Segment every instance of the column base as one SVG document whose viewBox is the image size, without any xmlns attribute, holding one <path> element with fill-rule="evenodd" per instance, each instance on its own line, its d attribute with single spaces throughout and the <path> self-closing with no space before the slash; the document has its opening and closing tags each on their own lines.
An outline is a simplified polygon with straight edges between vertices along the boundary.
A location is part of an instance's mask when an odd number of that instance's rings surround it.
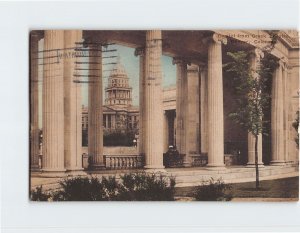
<svg viewBox="0 0 300 233">
<path fill-rule="evenodd" d="M 37 171 L 41 171 L 41 167 L 40 169 L 39 165 L 33 165 L 30 167 L 30 171 L 36 172 Z"/>
<path fill-rule="evenodd" d="M 43 168 L 45 169 L 41 169 L 41 176 L 44 177 L 59 177 L 59 178 L 67 176 L 66 175 L 66 169 L 51 169 Z"/>
<path fill-rule="evenodd" d="M 183 167 L 192 167 L 192 164 L 189 162 L 183 162 Z"/>
<path fill-rule="evenodd" d="M 286 165 L 286 162 L 283 160 L 274 160 L 270 162 L 270 165 L 273 166 L 282 166 Z"/>
<path fill-rule="evenodd" d="M 77 171 L 82 171 L 85 169 L 82 167 L 66 167 L 66 171 L 68 172 Z"/>
<path fill-rule="evenodd" d="M 295 161 L 286 161 L 286 165 L 291 165 L 295 164 Z"/>
<path fill-rule="evenodd" d="M 249 162 L 248 162 L 246 166 L 248 168 L 254 168 L 255 167 L 255 163 Z M 258 163 L 258 167 L 261 167 L 259 168 L 264 167 L 264 164 L 262 163 Z"/>
<path fill-rule="evenodd" d="M 144 165 L 145 172 L 148 173 L 166 173 L 165 167 L 163 166 L 156 166 L 146 165 L 145 167 Z"/>
<path fill-rule="evenodd" d="M 225 164 L 216 164 L 210 163 L 212 164 L 207 164 L 206 167 L 207 169 L 212 170 L 226 170 L 226 168 Z"/>
<path fill-rule="evenodd" d="M 64 172 L 67 170 L 64 168 L 42 168 L 41 171 L 44 172 Z"/>
<path fill-rule="evenodd" d="M 66 168 L 66 171 L 69 172 L 80 172 L 84 171 L 84 168 L 82 167 L 77 167 L 73 168 Z"/>
<path fill-rule="evenodd" d="M 93 164 L 89 166 L 88 170 L 105 170 L 106 168 L 104 164 Z"/>
<path fill-rule="evenodd" d="M 82 169 L 72 170 L 67 170 L 66 174 L 69 176 L 85 176 L 87 175 L 86 171 L 85 173 L 83 167 Z"/>
</svg>

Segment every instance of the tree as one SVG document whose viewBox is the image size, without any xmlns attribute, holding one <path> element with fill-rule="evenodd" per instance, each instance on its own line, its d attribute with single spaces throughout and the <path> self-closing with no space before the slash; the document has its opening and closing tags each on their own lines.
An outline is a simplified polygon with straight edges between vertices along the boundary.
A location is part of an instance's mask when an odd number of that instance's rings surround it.
<svg viewBox="0 0 300 233">
<path fill-rule="evenodd" d="M 237 97 L 235 100 L 237 106 L 234 111 L 229 114 L 229 117 L 244 128 L 255 137 L 255 159 L 256 181 L 256 188 L 259 189 L 259 179 L 258 156 L 258 136 L 264 132 L 264 110 L 268 105 L 270 100 L 270 96 L 266 90 L 274 69 L 275 61 L 270 56 L 266 56 L 262 59 L 259 60 L 257 66 L 254 68 L 251 67 L 249 61 L 250 52 L 242 51 L 238 51 L 236 52 L 229 52 L 227 53 L 231 60 L 231 61 L 224 65 L 226 70 L 230 74 L 232 86 Z"/>
</svg>

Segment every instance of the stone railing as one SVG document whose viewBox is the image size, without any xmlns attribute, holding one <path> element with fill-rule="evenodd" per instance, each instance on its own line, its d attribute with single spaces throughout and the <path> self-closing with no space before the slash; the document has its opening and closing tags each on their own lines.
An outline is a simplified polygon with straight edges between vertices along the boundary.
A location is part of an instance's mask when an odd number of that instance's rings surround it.
<svg viewBox="0 0 300 233">
<path fill-rule="evenodd" d="M 198 167 L 201 166 L 206 166 L 207 162 L 208 162 L 208 158 L 207 154 L 202 154 L 204 155 L 199 155 L 191 156 L 192 160 L 192 166 Z"/>
<path fill-rule="evenodd" d="M 131 169 L 142 168 L 143 166 L 143 157 L 139 155 L 105 155 L 104 157 L 104 161 L 106 169 Z"/>
</svg>

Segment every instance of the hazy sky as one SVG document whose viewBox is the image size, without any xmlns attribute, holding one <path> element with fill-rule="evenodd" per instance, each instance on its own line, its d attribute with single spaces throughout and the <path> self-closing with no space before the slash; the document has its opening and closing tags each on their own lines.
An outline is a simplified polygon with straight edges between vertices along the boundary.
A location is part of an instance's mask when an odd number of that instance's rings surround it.
<svg viewBox="0 0 300 233">
<path fill-rule="evenodd" d="M 139 57 L 134 56 L 134 49 L 127 47 L 119 45 L 109 45 L 108 50 L 115 49 L 118 51 L 112 52 L 103 53 L 103 56 L 115 55 L 120 57 L 121 62 L 124 66 L 128 76 L 130 84 L 133 89 L 133 105 L 139 105 Z M 162 56 L 163 80 L 163 85 L 164 87 L 172 85 L 175 85 L 176 81 L 176 67 L 172 63 L 172 58 L 166 56 Z M 104 70 L 112 71 L 114 65 L 103 65 L 103 88 L 107 86 L 108 77 L 110 72 Z M 83 84 L 83 105 L 87 105 L 88 101 L 87 84 Z M 103 64 L 107 63 L 116 62 L 118 58 L 111 58 L 107 59 L 103 59 Z M 104 94 L 104 89 L 103 92 Z"/>
</svg>

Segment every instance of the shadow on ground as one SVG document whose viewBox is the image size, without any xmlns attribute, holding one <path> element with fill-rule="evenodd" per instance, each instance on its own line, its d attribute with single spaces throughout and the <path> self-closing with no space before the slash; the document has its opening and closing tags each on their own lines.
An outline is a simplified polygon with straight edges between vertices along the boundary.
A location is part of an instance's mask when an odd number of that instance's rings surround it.
<svg viewBox="0 0 300 233">
<path fill-rule="evenodd" d="M 299 199 L 299 177 L 291 177 L 293 178 L 288 178 L 272 180 L 260 181 L 260 187 L 257 191 L 255 188 L 255 182 L 251 182 L 241 183 L 232 184 L 232 189 L 225 192 L 229 193 L 230 192 L 233 198 L 293 198 L 297 200 Z M 195 190 L 195 187 L 179 187 L 175 189 L 175 196 L 178 197 L 189 198 L 193 197 L 193 194 Z"/>
</svg>

